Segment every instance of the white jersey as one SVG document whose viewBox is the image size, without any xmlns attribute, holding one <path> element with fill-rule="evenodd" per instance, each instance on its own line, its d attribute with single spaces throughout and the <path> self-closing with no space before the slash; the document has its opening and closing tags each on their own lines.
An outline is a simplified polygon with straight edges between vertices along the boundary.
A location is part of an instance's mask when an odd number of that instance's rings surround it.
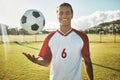
<svg viewBox="0 0 120 80">
<path fill-rule="evenodd" d="M 85 34 L 74 29 L 72 29 L 66 34 L 64 34 L 58 30 L 49 34 L 47 38 L 46 38 L 44 42 L 41 50 L 39 54 L 39 56 L 43 57 L 43 58 L 48 60 L 51 61 L 50 78 L 50 80 L 82 80 L 81 75 L 82 56 L 84 57 L 88 57 L 90 56 L 89 51 L 89 44 L 87 36 Z"/>
</svg>

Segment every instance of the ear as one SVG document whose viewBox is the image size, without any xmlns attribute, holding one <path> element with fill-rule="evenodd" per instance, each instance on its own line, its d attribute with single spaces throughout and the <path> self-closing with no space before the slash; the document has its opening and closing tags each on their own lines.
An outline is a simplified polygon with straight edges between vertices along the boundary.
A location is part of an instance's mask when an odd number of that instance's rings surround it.
<svg viewBox="0 0 120 80">
<path fill-rule="evenodd" d="M 72 14 L 71 19 L 73 19 L 73 15 Z"/>
</svg>

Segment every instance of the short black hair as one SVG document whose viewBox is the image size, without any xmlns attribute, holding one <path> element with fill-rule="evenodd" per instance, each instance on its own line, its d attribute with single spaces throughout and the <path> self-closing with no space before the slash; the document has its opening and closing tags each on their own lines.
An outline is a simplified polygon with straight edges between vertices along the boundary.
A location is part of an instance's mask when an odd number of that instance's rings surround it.
<svg viewBox="0 0 120 80">
<path fill-rule="evenodd" d="M 68 3 L 64 2 L 65 3 L 60 4 L 57 8 L 64 6 L 70 7 L 71 11 L 72 15 L 73 14 L 73 10 L 72 6 Z"/>
</svg>

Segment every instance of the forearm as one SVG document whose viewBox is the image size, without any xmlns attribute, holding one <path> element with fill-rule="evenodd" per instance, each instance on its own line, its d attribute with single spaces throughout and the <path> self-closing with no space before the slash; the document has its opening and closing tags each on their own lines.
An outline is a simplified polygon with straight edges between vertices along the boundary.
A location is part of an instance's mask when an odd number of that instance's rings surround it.
<svg viewBox="0 0 120 80">
<path fill-rule="evenodd" d="M 50 60 L 46 60 L 40 57 L 36 57 L 33 55 L 23 52 L 22 54 L 26 56 L 29 60 L 36 64 L 44 66 L 48 66 L 50 62 Z"/>
<path fill-rule="evenodd" d="M 88 80 L 94 80 L 93 77 L 93 70 L 92 63 L 90 63 L 86 65 L 86 71 L 88 76 Z"/>
<path fill-rule="evenodd" d="M 38 58 L 35 63 L 39 65 L 46 66 L 50 65 L 49 64 L 49 62 L 48 61 L 43 59 L 44 58 Z"/>
<path fill-rule="evenodd" d="M 85 62 L 86 71 L 88 76 L 88 80 L 94 80 L 93 69 L 91 60 L 88 56 L 88 58 L 84 58 Z"/>
</svg>

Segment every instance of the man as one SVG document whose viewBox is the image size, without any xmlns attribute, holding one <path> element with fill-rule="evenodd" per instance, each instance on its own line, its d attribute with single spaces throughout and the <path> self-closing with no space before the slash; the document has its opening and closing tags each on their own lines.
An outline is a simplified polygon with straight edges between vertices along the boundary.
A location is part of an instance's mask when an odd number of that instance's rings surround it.
<svg viewBox="0 0 120 80">
<path fill-rule="evenodd" d="M 87 75 L 88 75 L 88 80 L 93 80 L 93 74 L 92 63 L 90 58 L 89 45 L 88 36 L 83 33 L 72 28 L 71 25 L 71 20 L 73 17 L 73 10 L 70 4 L 66 3 L 63 3 L 57 7 L 57 17 L 59 21 L 60 25 L 60 29 L 52 32 L 47 36 L 40 51 L 39 56 L 40 57 L 36 57 L 33 55 L 28 54 L 23 52 L 24 55 L 30 60 L 35 63 L 44 66 L 48 66 L 51 62 L 50 76 L 50 80 L 82 80 L 81 75 L 82 57 L 83 57 L 85 63 Z"/>
</svg>

